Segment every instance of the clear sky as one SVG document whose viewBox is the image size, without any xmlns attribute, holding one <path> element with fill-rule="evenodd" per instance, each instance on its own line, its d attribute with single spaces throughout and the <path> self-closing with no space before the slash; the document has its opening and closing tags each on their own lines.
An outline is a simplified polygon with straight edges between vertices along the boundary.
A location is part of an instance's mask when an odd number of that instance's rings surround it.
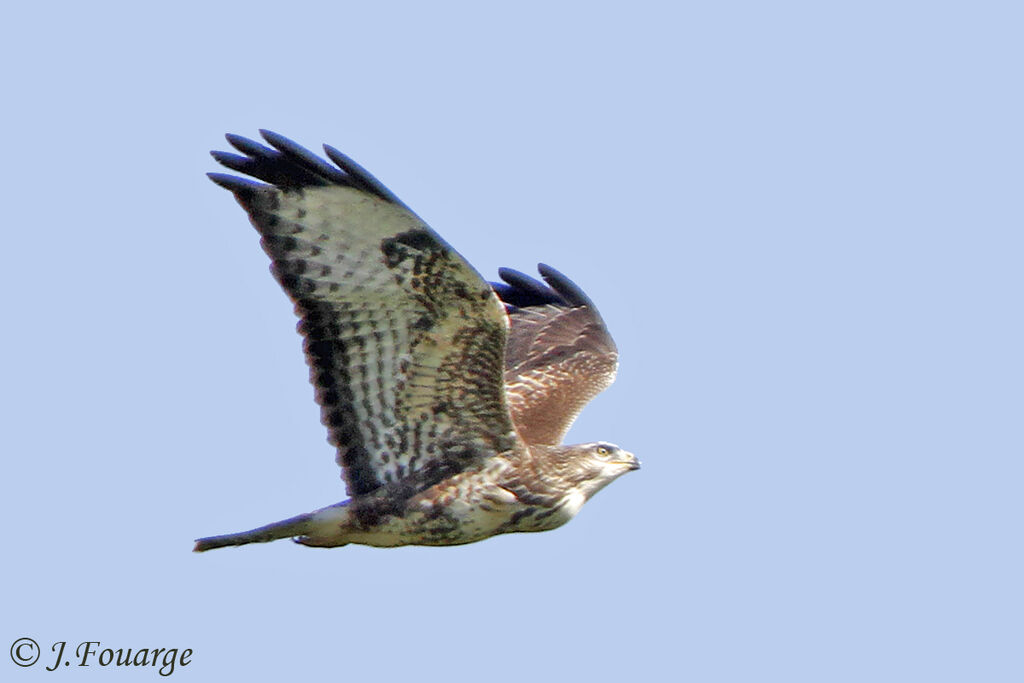
<svg viewBox="0 0 1024 683">
<path fill-rule="evenodd" d="M 37 640 L 44 658 L 32 669 L 0 661 L 3 680 L 47 680 L 54 642 L 100 641 L 102 648 L 191 648 L 195 653 L 171 680 L 436 681 L 1024 681 L 1022 349 L 1022 15 L 1014 3 L 621 3 L 516 3 L 499 10 L 480 3 L 165 3 L 159 8 L 98 2 L 8 8 L 1 31 L 4 233 L 0 499 L 6 523 L 0 653 L 21 636 Z M 313 400 L 290 305 L 270 277 L 254 231 L 230 195 L 204 178 L 226 131 L 252 136 L 264 126 L 313 148 L 328 141 L 370 169 L 485 274 L 547 262 L 568 274 L 596 301 L 621 349 L 620 379 L 584 412 L 569 437 L 574 441 L 610 440 L 636 453 L 645 465 L 598 494 L 572 523 L 551 533 L 505 536 L 461 548 L 309 549 L 285 542 L 192 555 L 194 537 L 245 529 L 341 500 L 345 494 Z M 159 680 L 152 670 L 105 671 L 94 664 L 69 678 Z"/>
</svg>

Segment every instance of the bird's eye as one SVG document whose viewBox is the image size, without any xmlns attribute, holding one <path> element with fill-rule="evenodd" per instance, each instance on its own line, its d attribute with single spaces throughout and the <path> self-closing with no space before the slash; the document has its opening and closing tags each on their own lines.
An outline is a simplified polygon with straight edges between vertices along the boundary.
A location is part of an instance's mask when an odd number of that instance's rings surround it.
<svg viewBox="0 0 1024 683">
<path fill-rule="evenodd" d="M 596 453 L 598 457 L 603 458 L 607 458 L 611 453 L 610 449 L 604 446 L 598 446 L 596 449 Z"/>
</svg>

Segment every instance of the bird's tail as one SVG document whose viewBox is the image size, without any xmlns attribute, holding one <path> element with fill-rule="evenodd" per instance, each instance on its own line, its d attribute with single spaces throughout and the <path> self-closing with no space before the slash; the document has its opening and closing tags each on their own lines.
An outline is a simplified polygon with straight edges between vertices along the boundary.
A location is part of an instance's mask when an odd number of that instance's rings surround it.
<svg viewBox="0 0 1024 683">
<path fill-rule="evenodd" d="M 247 531 L 197 539 L 193 551 L 198 552 L 229 546 L 235 546 L 261 542 L 267 542 L 279 539 L 306 535 L 310 530 L 313 513 L 307 513 Z"/>
</svg>

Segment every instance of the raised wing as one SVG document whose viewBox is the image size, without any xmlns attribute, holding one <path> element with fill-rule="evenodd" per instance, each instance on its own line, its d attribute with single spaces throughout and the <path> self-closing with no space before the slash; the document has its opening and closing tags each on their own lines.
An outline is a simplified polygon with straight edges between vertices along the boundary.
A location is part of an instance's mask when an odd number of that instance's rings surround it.
<svg viewBox="0 0 1024 683">
<path fill-rule="evenodd" d="M 617 369 L 617 349 L 594 304 L 573 282 L 553 268 L 540 263 L 539 271 L 545 282 L 541 282 L 512 269 L 501 269 L 498 274 L 506 282 L 491 284 L 506 305 L 510 320 L 510 332 L 505 357 L 506 394 L 514 422 L 522 439 L 528 444 L 560 444 L 569 428 L 586 403 L 613 383 Z"/>
<path fill-rule="evenodd" d="M 270 147 L 233 135 L 226 138 L 241 154 L 212 152 L 219 163 L 270 184 L 224 174 L 209 174 L 213 181 L 234 193 L 262 237 L 261 245 L 272 261 L 271 272 L 295 304 L 311 380 L 350 495 L 363 495 L 389 484 L 419 490 L 495 453 L 511 450 L 518 443 L 505 398 L 502 374 L 507 322 L 501 301 L 470 265 L 377 180 L 345 156 L 325 145 L 333 166 L 278 134 L 260 131 Z"/>
</svg>

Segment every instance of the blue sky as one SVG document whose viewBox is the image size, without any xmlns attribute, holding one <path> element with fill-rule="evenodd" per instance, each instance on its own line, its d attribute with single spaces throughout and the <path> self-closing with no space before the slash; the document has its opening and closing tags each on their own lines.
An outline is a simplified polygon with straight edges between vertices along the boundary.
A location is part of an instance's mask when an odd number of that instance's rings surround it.
<svg viewBox="0 0 1024 683">
<path fill-rule="evenodd" d="M 593 5 L 333 4 L 178 3 L 154 9 L 99 3 L 73 8 L 23 5 L 8 12 L 0 53 L 4 63 L 5 317 L 0 494 L 7 524 L 3 643 L 31 636 L 43 646 L 43 662 L 28 670 L 0 663 L 4 680 L 38 679 L 53 642 L 101 641 L 103 647 L 192 647 L 192 662 L 171 677 L 213 681 L 231 675 L 308 680 L 442 680 L 1019 681 L 1024 677 L 1022 567 L 1022 276 L 1020 13 L 1011 3 L 632 3 L 629 9 Z M 290 305 L 270 277 L 254 231 L 230 196 L 204 178 L 226 131 L 252 136 L 264 126 L 313 148 L 327 141 L 364 164 L 485 274 L 547 262 L 574 278 L 598 304 L 621 349 L 620 379 L 581 415 L 569 439 L 614 441 L 639 455 L 645 466 L 602 491 L 571 524 L 550 533 L 508 536 L 465 547 L 313 550 L 285 542 L 193 555 L 194 537 L 245 529 L 334 502 L 345 496 L 312 396 Z M 153 681 L 152 670 L 111 672 L 94 666 L 82 672 Z"/>
</svg>

